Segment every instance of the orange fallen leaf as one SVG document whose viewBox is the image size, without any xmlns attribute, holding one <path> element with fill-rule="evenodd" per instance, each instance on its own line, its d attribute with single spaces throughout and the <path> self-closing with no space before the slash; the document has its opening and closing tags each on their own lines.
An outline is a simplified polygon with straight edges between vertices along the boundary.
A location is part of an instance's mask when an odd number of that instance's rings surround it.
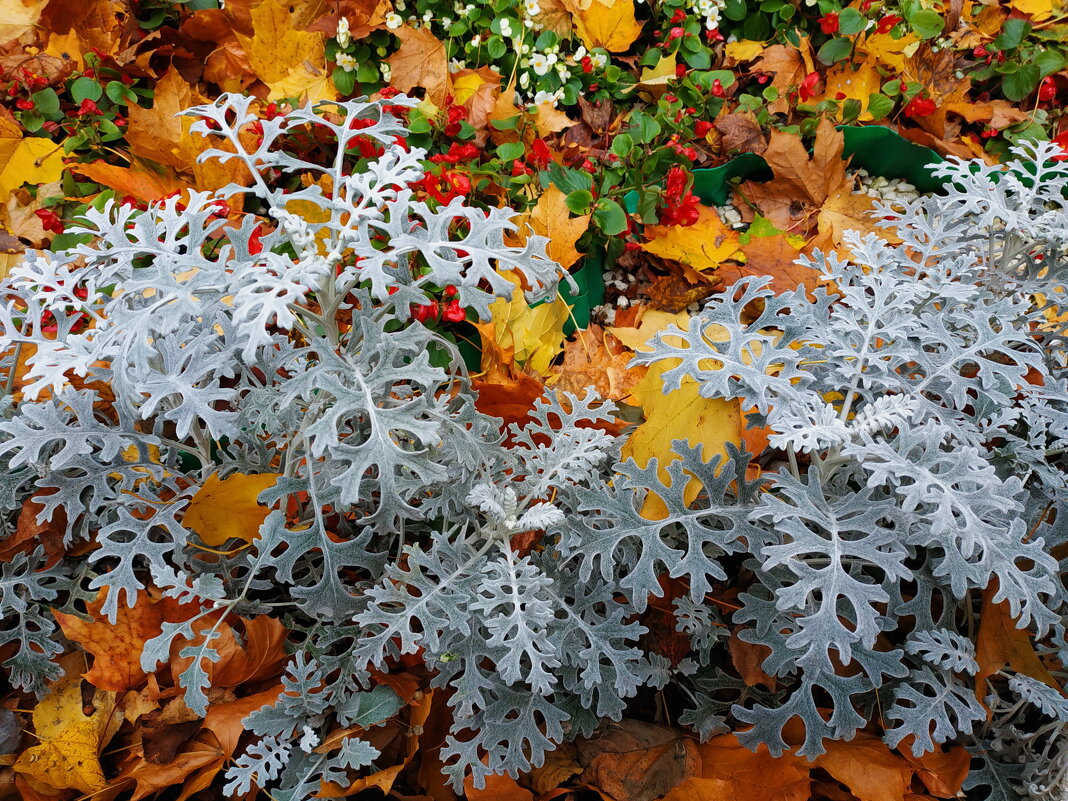
<svg viewBox="0 0 1068 801">
<path fill-rule="evenodd" d="M 534 207 L 529 211 L 516 216 L 514 220 L 518 230 L 509 237 L 510 243 L 519 246 L 524 245 L 530 232 L 550 239 L 545 249 L 550 258 L 566 268 L 574 264 L 582 255 L 574 245 L 588 229 L 592 214 L 572 216 L 565 202 L 565 195 L 556 185 L 551 185 L 541 193 Z"/>
<path fill-rule="evenodd" d="M 393 32 L 401 42 L 398 50 L 386 60 L 391 69 L 391 85 L 407 93 L 416 88 L 426 89 L 426 97 L 436 105 L 443 106 L 449 85 L 448 61 L 445 45 L 435 37 L 428 27 L 415 28 L 406 24 Z"/>
<path fill-rule="evenodd" d="M 851 741 L 828 740 L 824 744 L 826 751 L 815 760 L 813 765 L 826 771 L 834 778 L 847 786 L 858 801 L 902 801 L 910 786 L 914 769 L 908 761 L 892 752 L 880 738 L 860 731 Z"/>
<path fill-rule="evenodd" d="M 238 539 L 250 543 L 259 536 L 259 529 L 270 512 L 269 508 L 258 503 L 257 498 L 262 492 L 275 484 L 280 475 L 274 473 L 252 474 L 235 473 L 222 480 L 214 472 L 204 483 L 194 496 L 187 507 L 183 521 L 185 527 L 197 533 L 205 544 L 214 547 L 221 546 L 231 539 Z"/>
</svg>

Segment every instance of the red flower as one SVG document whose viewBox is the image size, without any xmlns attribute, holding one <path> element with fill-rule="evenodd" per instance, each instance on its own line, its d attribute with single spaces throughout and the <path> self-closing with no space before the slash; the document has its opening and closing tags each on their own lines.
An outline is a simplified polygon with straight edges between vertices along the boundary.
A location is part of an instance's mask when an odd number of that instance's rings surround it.
<svg viewBox="0 0 1068 801">
<path fill-rule="evenodd" d="M 686 18 L 685 12 L 681 9 L 677 9 L 674 13 L 672 17 L 669 22 L 674 25 L 684 21 Z"/>
<path fill-rule="evenodd" d="M 458 299 L 454 298 L 443 307 L 442 314 L 443 319 L 450 322 L 463 322 L 466 318 L 466 313 L 464 309 L 460 307 Z"/>
<path fill-rule="evenodd" d="M 72 116 L 82 116 L 90 114 L 98 115 L 102 114 L 100 110 L 93 101 L 88 98 L 83 99 L 79 108 L 77 111 L 72 112 Z"/>
<path fill-rule="evenodd" d="M 715 79 L 712 85 L 711 90 L 712 96 L 720 98 L 725 97 L 725 92 L 722 85 L 720 79 Z"/>
<path fill-rule="evenodd" d="M 674 40 L 683 37 L 685 34 L 685 30 L 680 27 L 674 27 L 669 30 L 668 36 L 668 40 Z"/>
<path fill-rule="evenodd" d="M 530 149 L 531 153 L 529 160 L 533 164 L 540 169 L 545 168 L 552 159 L 551 153 L 543 139 L 538 138 L 533 141 Z"/>
<path fill-rule="evenodd" d="M 714 127 L 712 122 L 702 120 L 695 123 L 695 135 L 700 138 L 705 138 L 707 135 Z"/>
<path fill-rule="evenodd" d="M 438 307 L 436 303 L 419 305 L 413 303 L 410 308 L 411 316 L 419 322 L 425 322 L 430 319 L 437 319 Z"/>
<path fill-rule="evenodd" d="M 60 234 L 64 233 L 65 229 L 63 220 L 51 209 L 37 209 L 34 213 L 40 220 L 45 231 Z"/>
<path fill-rule="evenodd" d="M 832 12 L 824 15 L 820 18 L 818 20 L 821 30 L 825 34 L 833 34 L 839 31 L 839 17 L 837 13 Z"/>
<path fill-rule="evenodd" d="M 1065 129 L 1052 139 L 1051 141 L 1062 149 L 1063 153 L 1060 155 L 1053 156 L 1053 160 L 1058 161 L 1068 161 L 1068 129 Z"/>
<path fill-rule="evenodd" d="M 592 72 L 593 66 L 592 59 L 588 56 L 584 56 L 580 62 L 583 73 L 588 73 Z"/>
<path fill-rule="evenodd" d="M 876 32 L 880 34 L 888 33 L 897 23 L 903 21 L 903 17 L 891 14 L 887 14 L 878 21 L 876 28 Z"/>
<path fill-rule="evenodd" d="M 918 96 L 910 101 L 904 108 L 904 114 L 911 118 L 928 116 L 935 112 L 937 108 L 935 101 L 930 98 Z"/>
<path fill-rule="evenodd" d="M 813 71 L 805 76 L 798 87 L 798 94 L 802 102 L 806 101 L 815 96 L 820 77 L 818 71 Z"/>
<path fill-rule="evenodd" d="M 19 98 L 15 104 L 18 109 L 26 111 L 31 110 L 35 107 L 34 101 L 24 98 Z"/>
<path fill-rule="evenodd" d="M 1052 76 L 1046 76 L 1041 83 L 1038 92 L 1038 97 L 1040 101 L 1047 102 L 1052 100 L 1056 97 L 1057 91 L 1056 85 Z"/>
<path fill-rule="evenodd" d="M 664 205 L 659 214 L 659 222 L 664 225 L 684 226 L 693 225 L 699 217 L 699 200 L 687 188 L 689 177 L 688 172 L 678 165 L 674 165 L 668 171 L 665 184 Z"/>
<path fill-rule="evenodd" d="M 676 78 L 681 79 L 685 77 L 688 71 L 688 70 L 685 64 L 677 64 L 675 72 Z"/>
<path fill-rule="evenodd" d="M 248 250 L 251 255 L 255 255 L 261 253 L 263 249 L 263 245 L 261 240 L 262 232 L 261 228 L 258 224 L 248 239 Z"/>
</svg>

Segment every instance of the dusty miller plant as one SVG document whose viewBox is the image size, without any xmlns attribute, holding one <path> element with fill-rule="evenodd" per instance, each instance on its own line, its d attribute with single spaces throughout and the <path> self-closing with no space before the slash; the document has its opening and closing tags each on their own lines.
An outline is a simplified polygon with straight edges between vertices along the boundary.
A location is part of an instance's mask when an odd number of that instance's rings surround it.
<svg viewBox="0 0 1068 801">
<path fill-rule="evenodd" d="M 447 285 L 476 317 L 514 287 L 498 270 L 520 275 L 532 300 L 552 294 L 561 275 L 534 235 L 522 249 L 506 245 L 510 211 L 426 205 L 411 194 L 425 154 L 396 145 L 404 99 L 320 105 L 261 122 L 263 138 L 249 148 L 252 99 L 230 95 L 187 112 L 220 146 L 204 156 L 246 164 L 251 184 L 156 203 L 145 213 L 113 204 L 85 216 L 92 243 L 30 259 L 5 282 L 0 322 L 8 389 L 20 360 L 28 364 L 19 401 L 4 400 L 0 439 L 7 530 L 27 497 L 42 503 L 41 520 L 65 519 L 67 545 L 91 541 L 86 560 L 19 554 L 0 573 L 1 642 L 18 645 L 6 666 L 15 685 L 42 693 L 62 649 L 47 607 L 73 608 L 96 590 L 112 617 L 151 583 L 192 610 L 145 645 L 141 665 L 149 672 L 176 653 L 189 661 L 177 680 L 191 709 L 204 714 L 220 624 L 239 615 L 281 614 L 295 636 L 280 698 L 245 719 L 255 739 L 227 771 L 227 794 L 268 787 L 273 798 L 297 801 L 374 766 L 379 752 L 357 736 L 327 739 L 339 727 L 372 727 L 399 711 L 401 698 L 372 677 L 417 653 L 449 696 L 454 722 L 442 752 L 452 783 L 527 770 L 565 738 L 591 733 L 603 719 L 619 719 L 641 687 L 673 688 L 694 701 L 681 719 L 704 737 L 744 722 L 743 739 L 783 751 L 782 725 L 796 716 L 805 724 L 804 755 L 818 755 L 825 739 L 846 739 L 884 710 L 886 741 L 920 752 L 959 739 L 987 756 L 969 781 L 1052 798 L 1065 779 L 1054 771 L 1068 714 L 1048 687 L 1010 672 L 985 679 L 992 717 L 975 701 L 975 624 L 983 592 L 1064 658 L 1063 587 L 1048 545 L 1063 542 L 1064 357 L 1056 317 L 1064 266 L 1066 174 L 1050 145 L 1023 153 L 1016 171 L 953 162 L 942 168 L 950 183 L 946 194 L 885 212 L 903 243 L 852 238 L 853 261 L 816 254 L 830 288 L 774 296 L 758 278 L 732 286 L 683 329 L 664 331 L 638 363 L 672 360 L 664 390 L 696 378 L 706 397 L 736 398 L 773 435 L 761 478 L 747 477 L 751 456 L 733 450 L 726 464 L 680 442 L 665 486 L 656 467 L 618 461 L 611 404 L 566 395 L 538 401 L 528 425 L 508 427 L 479 412 L 460 356 L 448 339 L 411 319 L 409 309 Z M 210 477 L 281 473 L 259 501 L 273 509 L 249 547 L 207 551 L 182 521 L 190 500 Z M 726 586 L 744 590 L 730 624 L 744 623 L 743 638 L 771 648 L 763 669 L 781 680 L 776 693 L 749 688 L 725 669 L 724 614 L 709 598 Z M 643 613 L 666 573 L 689 589 L 674 601 L 678 631 L 692 650 L 669 658 L 640 646 Z M 325 167 L 285 151 L 288 134 L 310 130 L 340 143 Z M 249 213 L 236 225 L 218 215 L 218 200 L 241 195 L 277 222 L 268 234 Z M 381 157 L 355 163 L 346 144 L 356 134 L 381 144 Z M 640 514 L 650 492 L 668 509 L 660 520 Z M 704 487 L 695 500 L 683 490 L 694 476 Z M 320 181 L 277 181 L 278 176 L 321 176 Z"/>
</svg>

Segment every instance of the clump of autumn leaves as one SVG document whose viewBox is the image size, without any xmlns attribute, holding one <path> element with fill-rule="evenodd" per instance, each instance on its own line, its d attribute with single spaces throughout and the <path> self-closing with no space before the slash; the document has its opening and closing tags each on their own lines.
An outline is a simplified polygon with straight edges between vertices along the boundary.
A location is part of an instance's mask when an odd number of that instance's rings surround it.
<svg viewBox="0 0 1068 801">
<path fill-rule="evenodd" d="M 120 5 L 112 0 L 0 0 L 0 267 L 6 271 L 28 248 L 71 246 L 67 223 L 88 205 L 113 199 L 136 205 L 247 180 L 240 164 L 197 160 L 208 144 L 176 112 L 230 90 L 256 93 L 265 118 L 297 103 L 366 92 L 418 94 L 424 101 L 408 115 L 408 145 L 428 148 L 427 174 L 415 187 L 426 202 L 507 205 L 519 210 L 521 229 L 549 237 L 549 255 L 579 276 L 584 294 L 529 307 L 520 290 L 495 304 L 491 321 L 473 324 L 447 288 L 414 316 L 478 347 L 472 364 L 482 410 L 517 423 L 544 391 L 595 391 L 630 408 L 633 423 L 622 453 L 641 464 L 669 461 L 674 438 L 704 444 L 709 456 L 742 441 L 755 453 L 765 446 L 760 431 L 746 430 L 736 404 L 702 398 L 692 383 L 664 396 L 660 369 L 628 366 L 653 333 L 686 319 L 688 308 L 747 274 L 768 274 L 782 291 L 816 277 L 793 262 L 802 250 L 841 248 L 844 230 L 875 231 L 870 196 L 859 194 L 836 123 L 880 123 L 939 154 L 996 160 L 1013 137 L 1045 135 L 1068 142 L 1059 108 L 1068 76 L 1055 54 L 1061 24 L 1049 2 L 911 4 L 860 2 L 793 5 L 766 0 L 754 16 L 738 4 L 666 2 L 653 11 L 627 0 L 533 0 L 486 15 L 487 5 L 345 0 L 333 5 L 275 0 Z M 69 647 L 57 660 L 66 673 L 40 701 L 7 691 L 0 694 L 0 799 L 213 798 L 245 734 L 241 720 L 281 694 L 288 631 L 271 616 L 221 621 L 220 661 L 209 665 L 209 712 L 202 719 L 187 707 L 173 677 L 183 669 L 180 653 L 149 675 L 140 668 L 139 645 L 182 617 L 182 607 L 149 588 L 111 624 L 100 613 L 102 598 L 89 599 L 80 614 L 55 613 Z M 654 702 L 647 711 L 551 755 L 546 765 L 517 782 L 503 777 L 467 794 L 475 800 L 604 797 L 618 801 L 744 797 L 753 800 L 913 801 L 956 797 L 969 766 L 966 751 L 954 746 L 917 760 L 906 748 L 891 752 L 873 732 L 834 744 L 816 762 L 744 749 L 730 733 L 701 744 L 671 722 L 670 711 Z M 349 787 L 323 786 L 324 798 L 383 792 L 402 798 L 452 799 L 437 760 L 449 712 L 417 659 L 382 679 L 404 703 L 389 723 L 363 734 L 382 754 L 376 770 Z M 209 486 L 195 504 L 202 541 L 210 546 L 251 531 L 264 514 L 254 486 Z M 978 662 L 987 676 L 1005 665 L 1047 681 L 1048 669 L 1002 607 L 987 603 L 977 635 Z M 730 196 L 743 225 L 732 225 L 694 194 L 693 169 L 726 165 L 742 153 L 761 156 L 770 175 L 738 181 Z M 39 525 L 31 499 L 0 541 L 0 562 L 43 546 L 50 561 L 65 554 L 61 520 Z M 775 679 L 762 673 L 760 649 L 731 636 L 729 668 L 750 685 L 774 689 Z M 651 606 L 665 635 L 646 646 L 671 652 L 671 608 Z M 595 314 L 604 270 L 630 276 L 607 287 L 611 318 Z M 220 215 L 248 212 L 236 197 Z M 353 159 L 375 157 L 356 140 Z M 313 158 L 316 142 L 292 142 Z"/>
</svg>

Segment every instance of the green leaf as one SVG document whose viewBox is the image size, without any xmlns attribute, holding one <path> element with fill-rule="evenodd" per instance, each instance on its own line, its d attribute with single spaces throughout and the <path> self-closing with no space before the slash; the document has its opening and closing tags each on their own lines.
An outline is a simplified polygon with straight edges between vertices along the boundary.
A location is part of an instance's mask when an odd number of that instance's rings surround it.
<svg viewBox="0 0 1068 801">
<path fill-rule="evenodd" d="M 582 189 L 589 192 L 593 186 L 593 179 L 588 173 L 563 167 L 552 161 L 547 168 L 549 181 L 566 194 Z"/>
<path fill-rule="evenodd" d="M 627 133 L 619 133 L 613 140 L 610 148 L 612 152 L 621 157 L 627 156 L 634 147 L 634 141 L 632 136 Z"/>
<path fill-rule="evenodd" d="M 846 8 L 839 14 L 839 28 L 838 33 L 844 36 L 852 36 L 864 30 L 867 24 L 867 18 L 854 8 Z"/>
<path fill-rule="evenodd" d="M 523 142 L 514 142 L 500 145 L 496 149 L 497 156 L 504 161 L 509 162 L 520 159 L 524 155 L 525 149 Z"/>
<path fill-rule="evenodd" d="M 1066 62 L 1065 55 L 1057 50 L 1047 49 L 1038 54 L 1031 62 L 1039 67 L 1041 77 L 1045 77 L 1062 69 Z"/>
<path fill-rule="evenodd" d="M 19 118 L 22 127 L 28 132 L 32 133 L 38 131 L 43 125 L 45 118 L 39 113 L 35 111 L 25 111 L 20 113 Z"/>
<path fill-rule="evenodd" d="M 579 215 L 587 213 L 590 205 L 593 200 L 592 194 L 589 190 L 583 189 L 576 189 L 565 196 L 565 204 L 572 213 Z"/>
<path fill-rule="evenodd" d="M 938 36 L 943 30 L 945 23 L 944 17 L 936 11 L 932 9 L 923 9 L 914 13 L 908 20 L 913 29 L 921 39 L 929 39 Z"/>
<path fill-rule="evenodd" d="M 868 100 L 868 105 L 867 109 L 872 115 L 875 120 L 880 120 L 887 116 L 891 111 L 895 105 L 895 101 L 885 95 L 878 93 L 870 93 Z"/>
<path fill-rule="evenodd" d="M 836 63 L 848 57 L 852 51 L 852 41 L 845 38 L 835 37 L 825 42 L 819 49 L 817 55 L 818 60 L 822 63 L 828 65 Z"/>
<path fill-rule="evenodd" d="M 1001 31 L 993 43 L 995 48 L 1002 51 L 1016 48 L 1022 43 L 1024 39 L 1031 31 L 1031 25 L 1024 20 L 1017 18 L 1009 18 L 1003 25 Z"/>
<path fill-rule="evenodd" d="M 103 96 L 103 89 L 96 80 L 86 77 L 80 77 L 73 82 L 70 88 L 70 92 L 75 102 L 80 103 L 84 100 L 88 99 L 95 102 Z"/>
<path fill-rule="evenodd" d="M 615 201 L 608 199 L 600 199 L 593 214 L 593 220 L 604 233 L 609 236 L 615 236 L 627 230 L 628 226 L 627 216 L 622 207 Z"/>
<path fill-rule="evenodd" d="M 356 80 L 355 72 L 343 70 L 340 66 L 332 71 L 331 78 L 334 85 L 340 95 L 345 96 L 351 95 L 354 92 Z"/>
<path fill-rule="evenodd" d="M 636 128 L 637 140 L 642 143 L 647 143 L 651 141 L 660 133 L 662 129 L 660 125 L 654 118 L 649 115 L 639 111 L 634 111 L 630 117 L 630 121 Z"/>
<path fill-rule="evenodd" d="M 46 88 L 32 94 L 31 98 L 35 106 L 35 111 L 47 118 L 59 117 L 60 109 L 60 104 L 58 96 L 54 89 L 50 88 Z"/>
<path fill-rule="evenodd" d="M 1013 101 L 1020 101 L 1029 95 L 1035 88 L 1041 78 L 1040 68 L 1032 63 L 1022 65 L 1012 74 L 1004 76 L 1002 86 L 1003 92 L 1006 98 Z"/>
</svg>

